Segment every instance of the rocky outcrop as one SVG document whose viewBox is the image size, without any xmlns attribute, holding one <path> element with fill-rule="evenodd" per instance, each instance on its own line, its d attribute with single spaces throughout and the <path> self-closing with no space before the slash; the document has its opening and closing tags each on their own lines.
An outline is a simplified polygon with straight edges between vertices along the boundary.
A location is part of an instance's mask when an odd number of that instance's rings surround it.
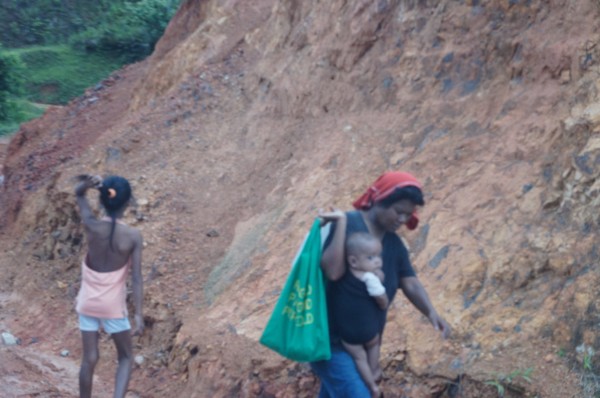
<svg viewBox="0 0 600 398">
<path fill-rule="evenodd" d="M 410 244 L 414 265 L 441 314 L 453 325 L 453 338 L 444 342 L 405 299 L 398 297 L 391 311 L 381 358 L 389 378 L 383 385 L 386 396 L 456 396 L 457 387 L 467 396 L 491 396 L 500 384 L 517 397 L 527 391 L 545 396 L 572 396 L 586 393 L 579 376 L 596 372 L 594 347 L 598 347 L 598 286 L 596 228 L 600 225 L 595 209 L 600 192 L 598 163 L 600 112 L 598 92 L 598 3 L 590 1 L 354 1 L 185 1 L 153 55 L 142 64 L 130 66 L 92 103 L 87 96 L 24 127 L 13 139 L 5 163 L 2 210 L 12 216 L 0 243 L 26 262 L 25 270 L 11 268 L 8 260 L 0 260 L 0 267 L 11 275 L 5 289 L 33 289 L 59 274 L 60 283 L 49 290 L 53 300 L 37 305 L 65 310 L 78 281 L 76 265 L 82 249 L 69 178 L 82 171 L 126 174 L 140 200 L 127 219 L 142 228 L 147 244 L 144 257 L 148 322 L 153 326 L 137 348 L 146 357 L 131 387 L 140 394 L 195 396 L 311 396 L 318 385 L 306 367 L 285 361 L 256 343 L 289 269 L 289 262 L 319 207 L 347 207 L 363 188 L 386 169 L 404 169 L 422 177 L 427 195 L 418 231 L 402 233 Z M 178 381 L 144 385 L 156 374 Z M 32 329 L 40 315 L 33 314 L 21 323 Z M 30 279 L 32 270 L 48 270 Z"/>
</svg>

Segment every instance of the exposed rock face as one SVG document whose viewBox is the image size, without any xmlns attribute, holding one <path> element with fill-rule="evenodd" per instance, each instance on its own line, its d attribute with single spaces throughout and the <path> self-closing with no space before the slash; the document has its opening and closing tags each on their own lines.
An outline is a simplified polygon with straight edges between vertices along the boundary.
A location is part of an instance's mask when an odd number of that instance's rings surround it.
<svg viewBox="0 0 600 398">
<path fill-rule="evenodd" d="M 306 367 L 287 362 L 257 344 L 298 245 L 320 207 L 347 207 L 384 169 L 410 170 L 424 181 L 427 196 L 418 231 L 400 231 L 410 244 L 413 262 L 437 309 L 454 327 L 453 338 L 444 342 L 400 294 L 391 310 L 381 358 L 389 378 L 383 385 L 386 396 L 455 396 L 458 381 L 465 397 L 493 396 L 495 387 L 477 382 L 500 381 L 551 397 L 587 395 L 574 370 L 586 355 L 596 359 L 587 347 L 599 347 L 597 206 L 600 201 L 600 128 L 598 3 L 591 1 L 295 1 L 185 1 L 152 57 L 115 74 L 103 86 L 23 127 L 8 146 L 1 192 L 2 231 L 0 268 L 7 276 L 1 284 L 10 313 L 3 321 L 20 340 L 45 336 L 38 344 L 43 349 L 69 349 L 73 361 L 81 353 L 71 305 L 76 289 L 83 242 L 69 179 L 80 172 L 119 173 L 132 180 L 139 203 L 126 220 L 142 228 L 147 244 L 144 256 L 148 332 L 136 350 L 147 359 L 135 373 L 131 388 L 142 396 L 313 396 L 318 385 Z M 522 373 L 532 367 L 531 384 L 522 379 L 507 381 L 498 374 Z M 104 388 L 110 388 L 111 363 L 99 368 Z M 43 296 L 24 303 L 19 299 L 45 287 Z"/>
</svg>

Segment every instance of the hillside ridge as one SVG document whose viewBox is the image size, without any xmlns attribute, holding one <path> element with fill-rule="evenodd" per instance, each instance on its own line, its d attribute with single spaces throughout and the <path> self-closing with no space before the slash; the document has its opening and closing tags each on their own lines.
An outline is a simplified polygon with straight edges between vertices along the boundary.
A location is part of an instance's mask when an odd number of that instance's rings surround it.
<svg viewBox="0 0 600 398">
<path fill-rule="evenodd" d="M 494 396 L 498 382 L 506 387 L 506 396 L 594 396 L 595 353 L 587 370 L 583 366 L 590 347 L 598 347 L 598 247 L 594 231 L 598 225 L 600 127 L 598 3 L 591 1 L 407 1 L 241 1 L 185 0 L 150 58 L 114 73 L 96 89 L 22 127 L 7 147 L 0 193 L 0 246 L 3 250 L 0 304 L 6 314 L 0 326 L 21 339 L 22 346 L 0 349 L 2 357 L 28 359 L 19 349 L 36 349 L 49 355 L 68 348 L 76 365 L 81 351 L 71 304 L 77 290 L 83 237 L 72 194 L 73 176 L 82 172 L 125 175 L 132 183 L 138 204 L 125 219 L 140 228 L 145 236 L 144 271 L 147 332 L 134 347 L 146 359 L 134 372 L 130 392 L 136 396 L 229 397 L 314 396 L 319 383 L 305 365 L 288 362 L 257 343 L 286 277 L 292 257 L 320 207 L 346 208 L 385 169 L 406 170 L 423 180 L 427 204 L 421 210 L 419 230 L 399 232 L 410 244 L 412 261 L 433 302 L 454 329 L 452 337 L 444 342 L 400 294 L 391 308 L 382 351 L 386 397 L 469 397 Z M 112 366 L 107 360 L 99 365 L 100 389 L 110 389 Z M 110 341 L 103 341 L 103 358 L 111 357 Z M 77 396 L 67 383 L 60 394 Z M 27 392 L 24 382 L 14 394 Z"/>
</svg>

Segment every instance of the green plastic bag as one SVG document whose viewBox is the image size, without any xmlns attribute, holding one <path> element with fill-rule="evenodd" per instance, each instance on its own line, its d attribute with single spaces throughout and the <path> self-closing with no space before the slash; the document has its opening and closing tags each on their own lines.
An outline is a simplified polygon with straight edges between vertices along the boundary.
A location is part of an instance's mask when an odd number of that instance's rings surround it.
<svg viewBox="0 0 600 398">
<path fill-rule="evenodd" d="M 322 241 L 319 218 L 313 224 L 312 228 L 294 261 L 293 266 L 271 316 L 260 339 L 260 343 L 290 359 L 301 362 L 309 362 L 327 359 L 331 358 L 324 277 L 320 265 L 322 250 Z"/>
</svg>

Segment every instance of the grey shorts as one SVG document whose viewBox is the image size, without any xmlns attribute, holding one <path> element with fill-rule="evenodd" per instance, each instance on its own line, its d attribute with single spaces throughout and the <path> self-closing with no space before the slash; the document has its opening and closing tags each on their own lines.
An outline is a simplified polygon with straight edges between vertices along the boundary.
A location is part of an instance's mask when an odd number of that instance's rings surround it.
<svg viewBox="0 0 600 398">
<path fill-rule="evenodd" d="M 132 329 L 128 317 L 117 319 L 105 319 L 93 317 L 81 314 L 79 314 L 79 327 L 81 331 L 99 331 L 101 325 L 105 332 L 109 334 L 113 334 Z"/>
</svg>

